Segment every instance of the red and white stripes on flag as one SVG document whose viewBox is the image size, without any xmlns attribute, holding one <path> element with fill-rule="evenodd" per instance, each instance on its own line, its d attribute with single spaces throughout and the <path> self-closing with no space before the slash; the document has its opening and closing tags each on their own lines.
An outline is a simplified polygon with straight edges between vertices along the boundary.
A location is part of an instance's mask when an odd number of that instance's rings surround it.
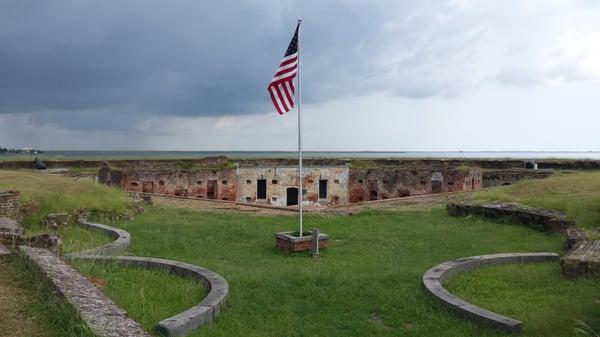
<svg viewBox="0 0 600 337">
<path fill-rule="evenodd" d="M 277 71 L 268 86 L 268 90 L 273 104 L 276 110 L 280 115 L 290 111 L 294 107 L 295 99 L 295 89 L 293 80 L 297 76 L 298 66 L 298 35 L 299 23 L 296 28 L 295 33 L 290 43 L 282 61 Z"/>
</svg>

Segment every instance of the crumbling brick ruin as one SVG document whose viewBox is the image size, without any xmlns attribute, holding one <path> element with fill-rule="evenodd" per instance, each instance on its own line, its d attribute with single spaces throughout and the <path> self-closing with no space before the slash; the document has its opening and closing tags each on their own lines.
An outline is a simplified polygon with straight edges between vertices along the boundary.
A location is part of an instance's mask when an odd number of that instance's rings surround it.
<svg viewBox="0 0 600 337">
<path fill-rule="evenodd" d="M 480 189 L 482 180 L 481 171 L 475 168 L 458 169 L 454 168 L 436 168 L 428 167 L 409 169 L 393 169 L 384 167 L 369 169 L 351 169 L 349 177 L 349 203 L 357 202 L 419 195 Z"/>
<path fill-rule="evenodd" d="M 298 170 L 290 160 L 271 160 L 241 161 L 233 164 L 226 161 L 213 160 L 199 164 L 150 163 L 140 162 L 136 165 L 127 165 L 123 167 L 111 167 L 107 162 L 100 168 L 98 180 L 102 183 L 120 187 L 128 191 L 231 201 L 279 206 L 292 206 L 298 204 Z M 350 163 L 340 163 L 339 161 L 311 160 L 303 170 L 303 204 L 328 206 L 408 196 L 481 189 L 482 184 L 482 171 L 475 167 L 459 167 L 441 162 L 416 165 L 391 165 L 370 163 L 367 167 L 355 167 Z"/>
<path fill-rule="evenodd" d="M 0 191 L 0 218 L 6 218 L 14 220 L 19 222 L 20 218 L 20 206 L 19 201 L 20 193 L 17 191 Z"/>
</svg>

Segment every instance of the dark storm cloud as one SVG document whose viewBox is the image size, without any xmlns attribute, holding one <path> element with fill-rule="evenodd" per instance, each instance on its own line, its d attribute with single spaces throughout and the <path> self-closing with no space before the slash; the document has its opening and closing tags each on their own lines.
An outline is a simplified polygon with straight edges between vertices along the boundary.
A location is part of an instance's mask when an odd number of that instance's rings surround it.
<svg viewBox="0 0 600 337">
<path fill-rule="evenodd" d="M 59 0 L 50 2 L 4 1 L 0 4 L 0 113 L 32 113 L 39 123 L 52 122 L 68 128 L 114 128 L 124 123 L 133 123 L 140 115 L 197 115 L 248 114 L 270 109 L 265 88 L 285 49 L 298 16 L 304 15 L 306 22 L 304 33 L 310 49 L 305 52 L 306 76 L 314 85 L 305 88 L 305 101 L 309 102 L 351 93 L 362 84 L 356 78 L 368 73 L 370 65 L 361 65 L 356 58 L 364 53 L 356 51 L 357 41 L 375 33 L 379 25 L 367 11 L 374 15 L 384 9 L 366 4 L 345 5 L 341 3 L 307 2 L 297 6 L 290 2 L 265 1 L 255 2 L 225 1 L 221 2 L 177 1 L 77 1 Z M 343 83 L 345 73 L 353 81 Z"/>
<path fill-rule="evenodd" d="M 151 117 L 241 115 L 271 111 L 266 86 L 282 57 L 298 17 L 304 18 L 301 40 L 302 52 L 303 100 L 307 103 L 323 103 L 336 98 L 382 92 L 405 97 L 455 96 L 486 81 L 492 81 L 505 85 L 544 82 L 547 70 L 535 68 L 545 50 L 531 50 L 532 42 L 525 39 L 523 46 L 512 46 L 524 30 L 536 41 L 545 41 L 556 33 L 548 32 L 548 36 L 537 36 L 553 27 L 531 19 L 542 15 L 514 9 L 499 2 L 484 2 L 484 6 L 473 0 L 427 1 L 368 1 L 348 0 L 326 1 L 174 1 L 139 0 L 108 1 L 64 0 L 47 1 L 5 0 L 0 3 L 0 114 L 30 114 L 29 121 L 35 125 L 55 125 L 59 128 L 74 130 L 128 130 Z M 565 72 L 579 74 L 578 63 L 558 63 L 552 76 L 559 78 L 581 78 L 576 76 L 566 76 Z M 530 28 L 535 21 L 541 25 L 535 29 Z"/>
</svg>

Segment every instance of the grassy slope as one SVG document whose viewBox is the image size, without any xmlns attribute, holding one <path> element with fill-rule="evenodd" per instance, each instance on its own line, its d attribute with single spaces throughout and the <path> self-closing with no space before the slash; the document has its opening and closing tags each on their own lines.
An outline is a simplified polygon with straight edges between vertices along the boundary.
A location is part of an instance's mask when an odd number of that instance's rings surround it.
<svg viewBox="0 0 600 337">
<path fill-rule="evenodd" d="M 600 226 L 600 172 L 587 172 L 589 173 L 565 174 L 558 174 L 549 178 L 540 180 L 526 180 L 518 182 L 513 185 L 484 190 L 474 195 L 475 199 L 481 201 L 517 201 L 531 206 L 562 210 L 572 217 L 583 227 L 591 227 Z"/>
<path fill-rule="evenodd" d="M 21 192 L 21 203 L 31 202 L 39 207 L 39 211 L 25 219 L 25 225 L 36 225 L 48 213 L 70 212 L 78 208 L 83 208 L 95 210 L 122 211 L 128 207 L 129 203 L 127 194 L 117 189 L 91 182 L 78 182 L 73 179 L 36 171 L 14 171 L 0 170 L 0 190 L 17 190 Z"/>
<path fill-rule="evenodd" d="M 411 213 L 380 211 L 364 212 L 354 216 L 307 217 L 308 227 L 318 227 L 332 236 L 332 248 L 323 251 L 322 260 L 314 260 L 306 254 L 285 256 L 274 248 L 273 232 L 295 227 L 295 217 L 263 217 L 188 211 L 152 207 L 133 221 L 119 225 L 133 234 L 133 244 L 130 250 L 132 254 L 167 258 L 189 262 L 204 266 L 221 274 L 231 283 L 229 307 L 217 323 L 195 332 L 192 336 L 390 336 L 504 336 L 501 332 L 479 327 L 463 320 L 443 307 L 424 292 L 420 284 L 422 275 L 429 267 L 446 260 L 478 254 L 513 251 L 561 251 L 563 237 L 541 233 L 522 227 L 490 222 L 482 219 L 447 217 L 443 210 Z M 464 296 L 478 298 L 478 289 L 488 289 L 500 276 L 507 287 L 533 287 L 529 296 L 506 296 L 506 289 L 490 288 L 489 295 L 498 306 L 499 312 L 527 319 L 525 336 L 546 336 L 552 326 L 552 336 L 573 336 L 572 319 L 584 319 L 596 327 L 600 326 L 600 319 L 591 315 L 598 313 L 598 305 L 589 301 L 600 297 L 600 287 L 584 280 L 569 281 L 558 276 L 558 262 L 547 267 L 529 266 L 499 271 L 489 277 L 474 277 L 472 288 L 465 287 Z M 142 314 L 133 292 L 122 292 L 119 300 L 133 317 L 149 322 L 151 327 L 165 317 Z M 523 285 L 522 270 L 530 270 L 535 286 L 530 282 Z M 549 305 L 543 310 L 530 312 L 532 301 Z"/>
</svg>

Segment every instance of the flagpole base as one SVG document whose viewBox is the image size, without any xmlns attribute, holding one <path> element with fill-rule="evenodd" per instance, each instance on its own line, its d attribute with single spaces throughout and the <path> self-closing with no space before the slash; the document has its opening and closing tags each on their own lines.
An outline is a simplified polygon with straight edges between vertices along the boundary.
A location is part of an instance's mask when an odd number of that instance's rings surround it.
<svg viewBox="0 0 600 337">
<path fill-rule="evenodd" d="M 308 231 L 303 233 L 301 238 L 298 231 L 288 231 L 286 232 L 279 232 L 274 234 L 277 247 L 286 253 L 307 251 L 308 250 L 314 251 L 314 243 L 313 232 Z M 318 235 L 318 249 L 327 248 L 329 245 L 329 235 L 319 232 Z"/>
</svg>

